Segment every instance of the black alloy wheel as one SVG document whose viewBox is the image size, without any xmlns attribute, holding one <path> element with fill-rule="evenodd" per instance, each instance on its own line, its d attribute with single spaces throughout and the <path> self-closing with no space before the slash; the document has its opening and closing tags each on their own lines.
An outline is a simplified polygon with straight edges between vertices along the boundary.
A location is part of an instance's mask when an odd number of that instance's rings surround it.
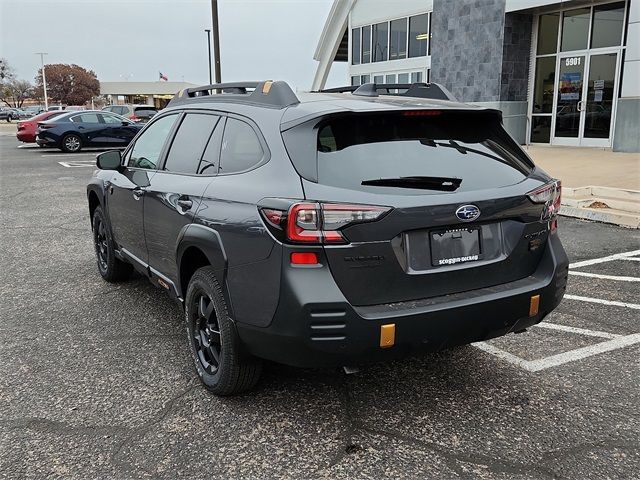
<svg viewBox="0 0 640 480">
<path fill-rule="evenodd" d="M 220 328 L 217 319 L 212 299 L 204 291 L 198 291 L 192 301 L 192 311 L 196 312 L 195 324 L 192 332 L 195 350 L 203 370 L 210 375 L 214 375 L 217 371 L 219 367 L 222 348 L 222 339 L 220 333 Z"/>
<path fill-rule="evenodd" d="M 99 272 L 103 279 L 110 282 L 115 282 L 127 279 L 130 275 L 133 269 L 132 265 L 116 258 L 115 245 L 111 233 L 110 227 L 101 207 L 97 207 L 94 212 L 92 221 L 94 245 Z"/>
</svg>

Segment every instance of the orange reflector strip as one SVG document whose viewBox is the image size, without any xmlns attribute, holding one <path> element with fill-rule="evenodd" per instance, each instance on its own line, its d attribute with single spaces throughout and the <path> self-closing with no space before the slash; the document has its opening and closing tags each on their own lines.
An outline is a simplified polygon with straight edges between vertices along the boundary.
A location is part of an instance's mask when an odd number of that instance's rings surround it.
<svg viewBox="0 0 640 480">
<path fill-rule="evenodd" d="M 264 94 L 268 94 L 272 86 L 273 82 L 274 81 L 265 81 L 265 82 L 262 89 L 262 93 Z"/>
<path fill-rule="evenodd" d="M 540 295 L 536 295 L 531 297 L 530 301 L 530 305 L 529 316 L 532 317 L 538 314 L 539 308 L 540 299 Z"/>
<path fill-rule="evenodd" d="M 380 348 L 388 348 L 393 346 L 395 342 L 395 324 L 387 324 L 385 325 L 381 325 L 380 334 Z"/>
<path fill-rule="evenodd" d="M 303 265 L 318 264 L 318 259 L 316 253 L 310 252 L 295 252 L 291 254 L 290 258 L 291 260 L 291 264 L 301 264 Z"/>
</svg>

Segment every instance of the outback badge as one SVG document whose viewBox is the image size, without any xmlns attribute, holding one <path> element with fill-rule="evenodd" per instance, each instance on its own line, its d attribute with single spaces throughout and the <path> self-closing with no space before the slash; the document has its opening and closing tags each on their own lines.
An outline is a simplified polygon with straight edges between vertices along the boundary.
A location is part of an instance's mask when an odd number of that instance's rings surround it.
<svg viewBox="0 0 640 480">
<path fill-rule="evenodd" d="M 469 204 L 470 205 L 464 205 L 459 207 L 456 211 L 456 215 L 460 220 L 465 221 L 472 221 L 476 219 L 480 216 L 480 210 L 477 206 Z"/>
</svg>

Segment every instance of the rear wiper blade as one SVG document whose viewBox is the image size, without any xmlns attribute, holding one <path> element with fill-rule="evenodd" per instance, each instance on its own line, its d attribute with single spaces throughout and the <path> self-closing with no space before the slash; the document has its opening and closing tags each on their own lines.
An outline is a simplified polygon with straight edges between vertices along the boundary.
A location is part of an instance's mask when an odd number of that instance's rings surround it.
<svg viewBox="0 0 640 480">
<path fill-rule="evenodd" d="M 462 179 L 445 177 L 417 176 L 407 176 L 409 177 L 386 178 L 363 180 L 360 185 L 371 186 L 395 187 L 404 188 L 409 188 L 435 190 L 452 192 L 458 189 L 462 183 Z"/>
</svg>

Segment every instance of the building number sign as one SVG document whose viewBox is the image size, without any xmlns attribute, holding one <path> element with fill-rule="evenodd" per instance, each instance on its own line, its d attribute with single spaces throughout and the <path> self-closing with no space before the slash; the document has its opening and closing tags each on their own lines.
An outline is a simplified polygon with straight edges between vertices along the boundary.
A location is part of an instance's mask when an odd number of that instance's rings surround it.
<svg viewBox="0 0 640 480">
<path fill-rule="evenodd" d="M 570 58 L 566 58 L 565 62 L 566 66 L 577 66 L 581 65 L 581 58 L 583 57 L 568 57 Z"/>
</svg>

